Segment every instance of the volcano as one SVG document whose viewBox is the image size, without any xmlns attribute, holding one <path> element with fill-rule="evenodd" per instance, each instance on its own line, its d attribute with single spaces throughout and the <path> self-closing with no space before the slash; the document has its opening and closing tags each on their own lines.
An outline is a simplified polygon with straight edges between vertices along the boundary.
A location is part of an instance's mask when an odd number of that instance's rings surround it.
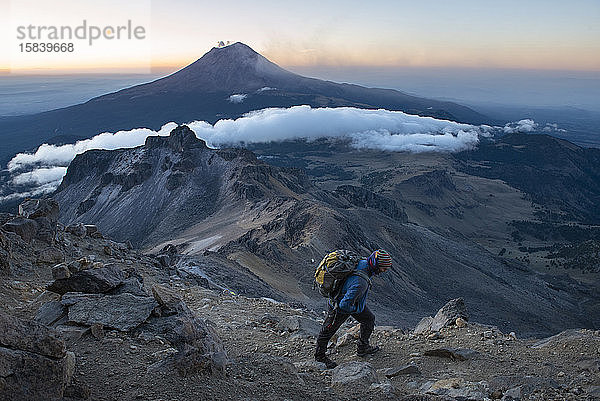
<svg viewBox="0 0 600 401">
<path fill-rule="evenodd" d="M 4 144 L 0 153 L 0 161 L 3 165 L 17 152 L 32 149 L 43 143 L 64 143 L 91 137 L 102 132 L 145 127 L 157 129 L 169 121 L 183 123 L 195 120 L 203 120 L 213 123 L 220 119 L 237 118 L 250 111 L 272 107 L 290 107 L 296 105 L 309 105 L 313 107 L 339 107 L 344 106 L 373 109 L 380 108 L 473 124 L 494 123 L 491 119 L 468 108 L 451 102 L 444 102 L 412 96 L 395 90 L 371 88 L 304 77 L 281 68 L 246 45 L 238 42 L 228 46 L 212 49 L 192 64 L 164 78 L 94 98 L 82 104 L 37 114 L 0 119 L 0 136 Z"/>
</svg>

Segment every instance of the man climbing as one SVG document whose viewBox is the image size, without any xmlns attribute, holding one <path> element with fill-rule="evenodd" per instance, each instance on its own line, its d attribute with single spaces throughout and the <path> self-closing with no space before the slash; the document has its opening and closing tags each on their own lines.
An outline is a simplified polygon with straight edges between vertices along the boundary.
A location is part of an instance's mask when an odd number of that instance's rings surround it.
<svg viewBox="0 0 600 401">
<path fill-rule="evenodd" d="M 386 271 L 391 268 L 392 264 L 391 256 L 385 250 L 379 249 L 371 254 L 367 259 L 361 259 L 356 267 L 357 273 L 353 274 L 347 278 L 338 296 L 328 301 L 328 313 L 317 339 L 317 344 L 315 354 L 316 361 L 325 363 L 329 370 L 338 365 L 326 356 L 328 342 L 341 325 L 352 315 L 360 324 L 360 334 L 357 347 L 357 355 L 361 357 L 377 352 L 380 347 L 369 345 L 369 339 L 375 325 L 375 317 L 366 305 L 367 294 L 371 284 L 370 277 Z"/>
</svg>

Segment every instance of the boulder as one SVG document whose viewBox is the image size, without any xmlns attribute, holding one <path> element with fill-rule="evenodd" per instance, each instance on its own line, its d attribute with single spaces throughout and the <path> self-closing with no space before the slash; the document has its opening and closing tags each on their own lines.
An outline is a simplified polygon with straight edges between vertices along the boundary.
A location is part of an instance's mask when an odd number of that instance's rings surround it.
<svg viewBox="0 0 600 401">
<path fill-rule="evenodd" d="M 49 285 L 48 290 L 60 294 L 64 294 L 68 292 L 97 293 L 103 293 L 115 288 L 123 283 L 126 278 L 125 273 L 114 264 L 109 264 L 99 268 L 90 268 L 83 270 L 76 271 L 67 277 L 56 279 L 53 283 Z M 55 273 L 53 268 L 53 275 Z"/>
<path fill-rule="evenodd" d="M 37 259 L 37 263 L 51 264 L 55 264 L 63 262 L 65 258 L 64 253 L 59 249 L 53 246 L 50 246 L 41 251 Z"/>
<path fill-rule="evenodd" d="M 183 301 L 175 291 L 167 287 L 156 284 L 152 286 L 152 294 L 154 298 L 161 307 L 161 311 L 163 316 L 167 316 L 172 315 L 184 310 L 184 305 Z"/>
<path fill-rule="evenodd" d="M 53 199 L 27 199 L 18 206 L 18 214 L 28 219 L 47 218 L 51 222 L 55 224 L 57 222 L 59 215 L 59 204 Z"/>
<path fill-rule="evenodd" d="M 422 319 L 421 320 L 417 325 L 414 330 L 415 335 L 416 334 L 422 334 L 426 333 L 431 330 L 431 326 L 433 321 L 433 319 L 431 316 L 427 316 Z"/>
<path fill-rule="evenodd" d="M 91 236 L 96 233 L 99 232 L 98 227 L 95 225 L 84 225 L 84 227 L 86 231 L 86 235 Z"/>
<path fill-rule="evenodd" d="M 141 297 L 126 293 L 116 295 L 94 294 L 68 293 L 63 295 L 61 303 L 68 307 L 68 321 L 74 323 L 90 326 L 98 323 L 106 327 L 117 329 L 123 331 L 128 331 L 140 325 L 148 319 L 152 311 L 157 305 L 153 298 L 149 297 Z"/>
<path fill-rule="evenodd" d="M 214 374 L 223 374 L 228 363 L 226 350 L 215 329 L 210 322 L 197 317 L 182 301 L 181 308 L 176 315 L 155 318 L 142 328 L 151 332 L 156 336 L 160 336 L 170 342 L 177 352 L 169 355 L 154 368 L 159 368 L 177 371 L 182 377 L 202 372 L 206 372 Z"/>
<path fill-rule="evenodd" d="M 5 223 L 2 227 L 6 231 L 13 232 L 20 236 L 24 241 L 29 242 L 36 236 L 39 227 L 38 223 L 34 220 L 21 217 L 17 217 L 12 219 Z"/>
<path fill-rule="evenodd" d="M 66 352 L 64 342 L 57 336 L 55 331 L 39 323 L 32 321 L 23 320 L 4 313 L 0 311 L 0 346 L 26 351 L 54 358 L 60 358 L 64 357 Z"/>
<path fill-rule="evenodd" d="M 377 375 L 376 371 L 370 363 L 354 361 L 350 362 L 344 363 L 336 367 L 332 372 L 332 386 L 336 386 L 368 388 L 374 383 L 378 383 Z"/>
<path fill-rule="evenodd" d="M 321 325 L 317 322 L 311 319 L 300 316 L 289 316 L 282 319 L 277 325 L 277 329 L 281 331 L 287 331 L 292 333 L 296 336 L 305 337 L 316 337 L 320 331 Z"/>
<path fill-rule="evenodd" d="M 65 231 L 79 237 L 85 237 L 87 231 L 84 224 L 82 223 L 73 223 L 75 224 L 71 224 L 66 227 L 65 226 Z"/>
<path fill-rule="evenodd" d="M 460 318 L 464 320 L 464 321 L 468 321 L 468 316 L 463 298 L 458 298 L 456 299 L 452 299 L 439 310 L 433 319 L 431 325 L 431 331 L 439 331 L 441 328 L 450 326 L 455 324 L 457 319 Z"/>
<path fill-rule="evenodd" d="M 424 356 L 431 356 L 447 358 L 454 360 L 462 361 L 466 360 L 471 359 L 479 355 L 479 352 L 471 349 L 459 348 L 437 348 L 439 349 L 428 350 L 424 352 Z"/>
<path fill-rule="evenodd" d="M 20 319 L 0 312 L 0 399 L 17 401 L 34 400 L 62 400 L 64 390 L 69 383 L 73 374 L 75 363 L 75 357 L 73 353 L 66 351 L 64 342 L 55 331 L 39 323 Z"/>
</svg>

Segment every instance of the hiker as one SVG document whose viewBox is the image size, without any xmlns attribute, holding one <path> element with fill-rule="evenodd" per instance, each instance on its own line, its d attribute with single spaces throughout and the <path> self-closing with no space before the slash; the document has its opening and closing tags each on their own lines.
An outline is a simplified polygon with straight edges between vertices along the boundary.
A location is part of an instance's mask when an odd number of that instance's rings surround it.
<svg viewBox="0 0 600 401">
<path fill-rule="evenodd" d="M 370 277 L 386 271 L 391 268 L 392 264 L 391 256 L 384 250 L 380 249 L 375 251 L 366 259 L 361 259 L 356 266 L 356 272 L 348 277 L 344 283 L 339 294 L 334 298 L 330 298 L 328 302 L 328 312 L 318 337 L 315 355 L 316 361 L 325 363 L 329 370 L 338 365 L 326 356 L 328 342 L 341 325 L 352 315 L 360 324 L 360 334 L 357 346 L 357 355 L 361 357 L 377 352 L 380 347 L 369 345 L 369 339 L 375 325 L 375 317 L 365 304 L 370 284 Z"/>
</svg>

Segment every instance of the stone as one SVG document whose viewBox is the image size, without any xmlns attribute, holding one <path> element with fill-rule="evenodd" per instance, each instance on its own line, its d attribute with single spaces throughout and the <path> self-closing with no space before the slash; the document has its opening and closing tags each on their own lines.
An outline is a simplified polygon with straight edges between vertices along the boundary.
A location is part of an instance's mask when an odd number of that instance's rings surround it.
<svg viewBox="0 0 600 401">
<path fill-rule="evenodd" d="M 470 382 L 460 378 L 449 378 L 447 379 L 438 380 L 433 383 L 427 383 L 420 389 L 423 393 L 449 397 L 453 399 L 460 400 L 484 401 L 487 397 L 489 390 L 486 382 Z"/>
<path fill-rule="evenodd" d="M 96 233 L 99 231 L 97 226 L 95 225 L 91 225 L 87 224 L 89 225 L 84 225 L 84 227 L 86 231 L 86 235 L 91 236 L 92 236 L 92 234 Z"/>
<path fill-rule="evenodd" d="M 59 249 L 53 246 L 50 246 L 41 251 L 37 259 L 37 263 L 51 264 L 55 264 L 63 262 L 65 258 L 64 253 Z"/>
<path fill-rule="evenodd" d="M 449 358 L 453 360 L 463 361 L 474 358 L 479 355 L 479 352 L 471 349 L 457 348 L 437 348 L 439 349 L 426 350 L 424 353 L 425 356 L 433 356 L 438 357 Z"/>
<path fill-rule="evenodd" d="M 356 343 L 357 338 L 358 338 L 355 334 L 350 332 L 347 332 L 338 337 L 338 338 L 336 342 L 336 347 L 340 347 Z"/>
<path fill-rule="evenodd" d="M 71 346 L 76 342 L 85 334 L 89 331 L 90 328 L 78 326 L 60 325 L 56 327 L 56 330 L 69 348 Z"/>
<path fill-rule="evenodd" d="M 71 275 L 71 270 L 70 270 L 68 265 L 64 263 L 61 263 L 54 266 L 53 265 L 52 271 L 52 275 L 53 279 L 58 280 L 66 279 L 70 277 Z"/>
<path fill-rule="evenodd" d="M 309 360 L 311 361 L 295 362 L 294 363 L 295 367 L 299 370 L 301 371 L 320 372 L 324 371 L 327 369 L 325 363 L 321 362 L 318 362 L 314 360 Z"/>
<path fill-rule="evenodd" d="M 103 248 L 103 250 L 104 254 L 108 256 L 112 256 L 113 255 L 113 251 L 111 247 L 109 245 L 105 245 Z"/>
<path fill-rule="evenodd" d="M 202 372 L 206 372 L 214 374 L 223 374 L 228 363 L 227 354 L 223 344 L 212 324 L 208 321 L 199 318 L 183 303 L 181 309 L 178 314 L 166 317 L 155 318 L 150 322 L 144 325 L 144 330 L 149 330 L 155 335 L 165 339 L 178 351 L 166 357 L 158 366 L 162 369 L 175 369 L 182 377 Z"/>
<path fill-rule="evenodd" d="M 431 330 L 431 326 L 434 319 L 430 316 L 427 317 L 424 317 L 417 325 L 414 330 L 414 334 L 423 334 Z"/>
<path fill-rule="evenodd" d="M 24 241 L 29 242 L 36 236 L 39 226 L 37 222 L 33 220 L 22 217 L 17 217 L 12 219 L 5 223 L 2 227 L 6 231 L 13 232 L 20 236 Z"/>
<path fill-rule="evenodd" d="M 371 364 L 367 362 L 362 362 L 354 361 L 341 364 L 333 369 L 331 382 L 333 386 L 368 388 L 374 383 L 378 383 L 377 375 L 375 370 Z"/>
<path fill-rule="evenodd" d="M 162 314 L 166 316 L 176 314 L 177 312 L 182 310 L 183 301 L 175 291 L 167 287 L 156 284 L 152 286 L 152 294 L 157 303 L 161 306 L 161 310 Z"/>
<path fill-rule="evenodd" d="M 156 306 L 154 299 L 150 297 L 140 297 L 126 293 L 115 295 L 93 294 L 70 294 L 68 293 L 63 296 L 62 304 L 68 306 L 68 321 L 74 323 L 86 325 L 90 326 L 96 323 L 122 331 L 128 331 L 140 325 L 148 319 L 152 311 Z"/>
<path fill-rule="evenodd" d="M 388 398 L 395 398 L 399 395 L 397 390 L 391 383 L 387 382 L 385 383 L 374 383 L 369 387 L 369 391 L 372 392 L 378 393 Z"/>
<path fill-rule="evenodd" d="M 0 400 L 20 401 L 43 400 L 54 401 L 62 400 L 63 394 L 72 374 L 71 361 L 74 357 L 73 353 L 68 353 L 62 358 L 56 359 L 31 352 L 0 347 Z"/>
<path fill-rule="evenodd" d="M 23 320 L 0 311 L 0 346 L 29 352 L 52 358 L 64 358 L 66 351 L 64 342 L 60 339 L 55 331 L 38 322 Z"/>
<path fill-rule="evenodd" d="M 444 337 L 438 332 L 434 332 L 430 334 L 427 337 L 428 340 L 434 340 L 443 339 Z"/>
<path fill-rule="evenodd" d="M 18 208 L 18 214 L 28 219 L 34 219 L 42 217 L 48 218 L 54 224 L 58 221 L 59 211 L 59 204 L 55 200 L 50 198 L 51 199 L 28 199 L 21 203 Z"/>
<path fill-rule="evenodd" d="M 455 324 L 457 318 L 461 318 L 468 322 L 468 316 L 464 302 L 463 298 L 457 298 L 451 300 L 442 307 L 437 313 L 434 317 L 431 323 L 431 331 L 439 331 L 441 328 L 451 326 Z"/>
<path fill-rule="evenodd" d="M 504 401 L 521 400 L 521 388 L 520 386 L 509 389 L 505 392 L 501 400 Z"/>
<path fill-rule="evenodd" d="M 130 277 L 122 282 L 118 287 L 110 292 L 113 295 L 123 293 L 129 293 L 137 296 L 146 297 L 150 295 L 148 293 L 140 282 L 136 277 Z"/>
<path fill-rule="evenodd" d="M 46 400 L 61 400 L 65 388 L 70 382 L 75 364 L 75 355 L 71 352 L 66 352 L 64 342 L 56 331 L 47 327 L 41 323 L 25 320 L 0 312 L 0 399 L 13 401 Z"/>
<path fill-rule="evenodd" d="M 104 337 L 104 333 L 103 326 L 101 323 L 95 323 L 90 326 L 90 331 L 93 337 L 97 339 L 100 339 Z"/>
<path fill-rule="evenodd" d="M 34 321 L 41 323 L 45 325 L 50 326 L 67 315 L 67 308 L 58 301 L 50 301 L 43 304 L 38 310 L 34 318 Z"/>
<path fill-rule="evenodd" d="M 60 294 L 64 294 L 68 292 L 99 293 L 103 293 L 115 288 L 124 282 L 126 276 L 115 264 L 111 264 L 98 268 L 94 268 L 77 271 L 69 277 L 58 279 L 48 286 L 48 290 Z"/>
<path fill-rule="evenodd" d="M 417 374 L 421 373 L 419 369 L 416 365 L 412 364 L 405 365 L 396 367 L 382 369 L 377 372 L 389 378 L 395 377 L 400 375 Z"/>
<path fill-rule="evenodd" d="M 277 329 L 281 331 L 287 331 L 292 333 L 296 336 L 301 337 L 316 337 L 320 331 L 321 325 L 317 322 L 311 319 L 300 316 L 289 316 L 282 319 L 277 325 Z"/>
<path fill-rule="evenodd" d="M 36 238 L 45 242 L 52 245 L 55 241 L 55 236 L 57 232 L 56 223 L 45 217 L 38 217 L 33 220 L 38 224 L 38 228 L 36 234 Z"/>
<path fill-rule="evenodd" d="M 79 237 L 85 237 L 87 233 L 87 231 L 84 224 L 82 223 L 75 223 L 69 225 L 65 227 L 65 231 Z"/>
</svg>

